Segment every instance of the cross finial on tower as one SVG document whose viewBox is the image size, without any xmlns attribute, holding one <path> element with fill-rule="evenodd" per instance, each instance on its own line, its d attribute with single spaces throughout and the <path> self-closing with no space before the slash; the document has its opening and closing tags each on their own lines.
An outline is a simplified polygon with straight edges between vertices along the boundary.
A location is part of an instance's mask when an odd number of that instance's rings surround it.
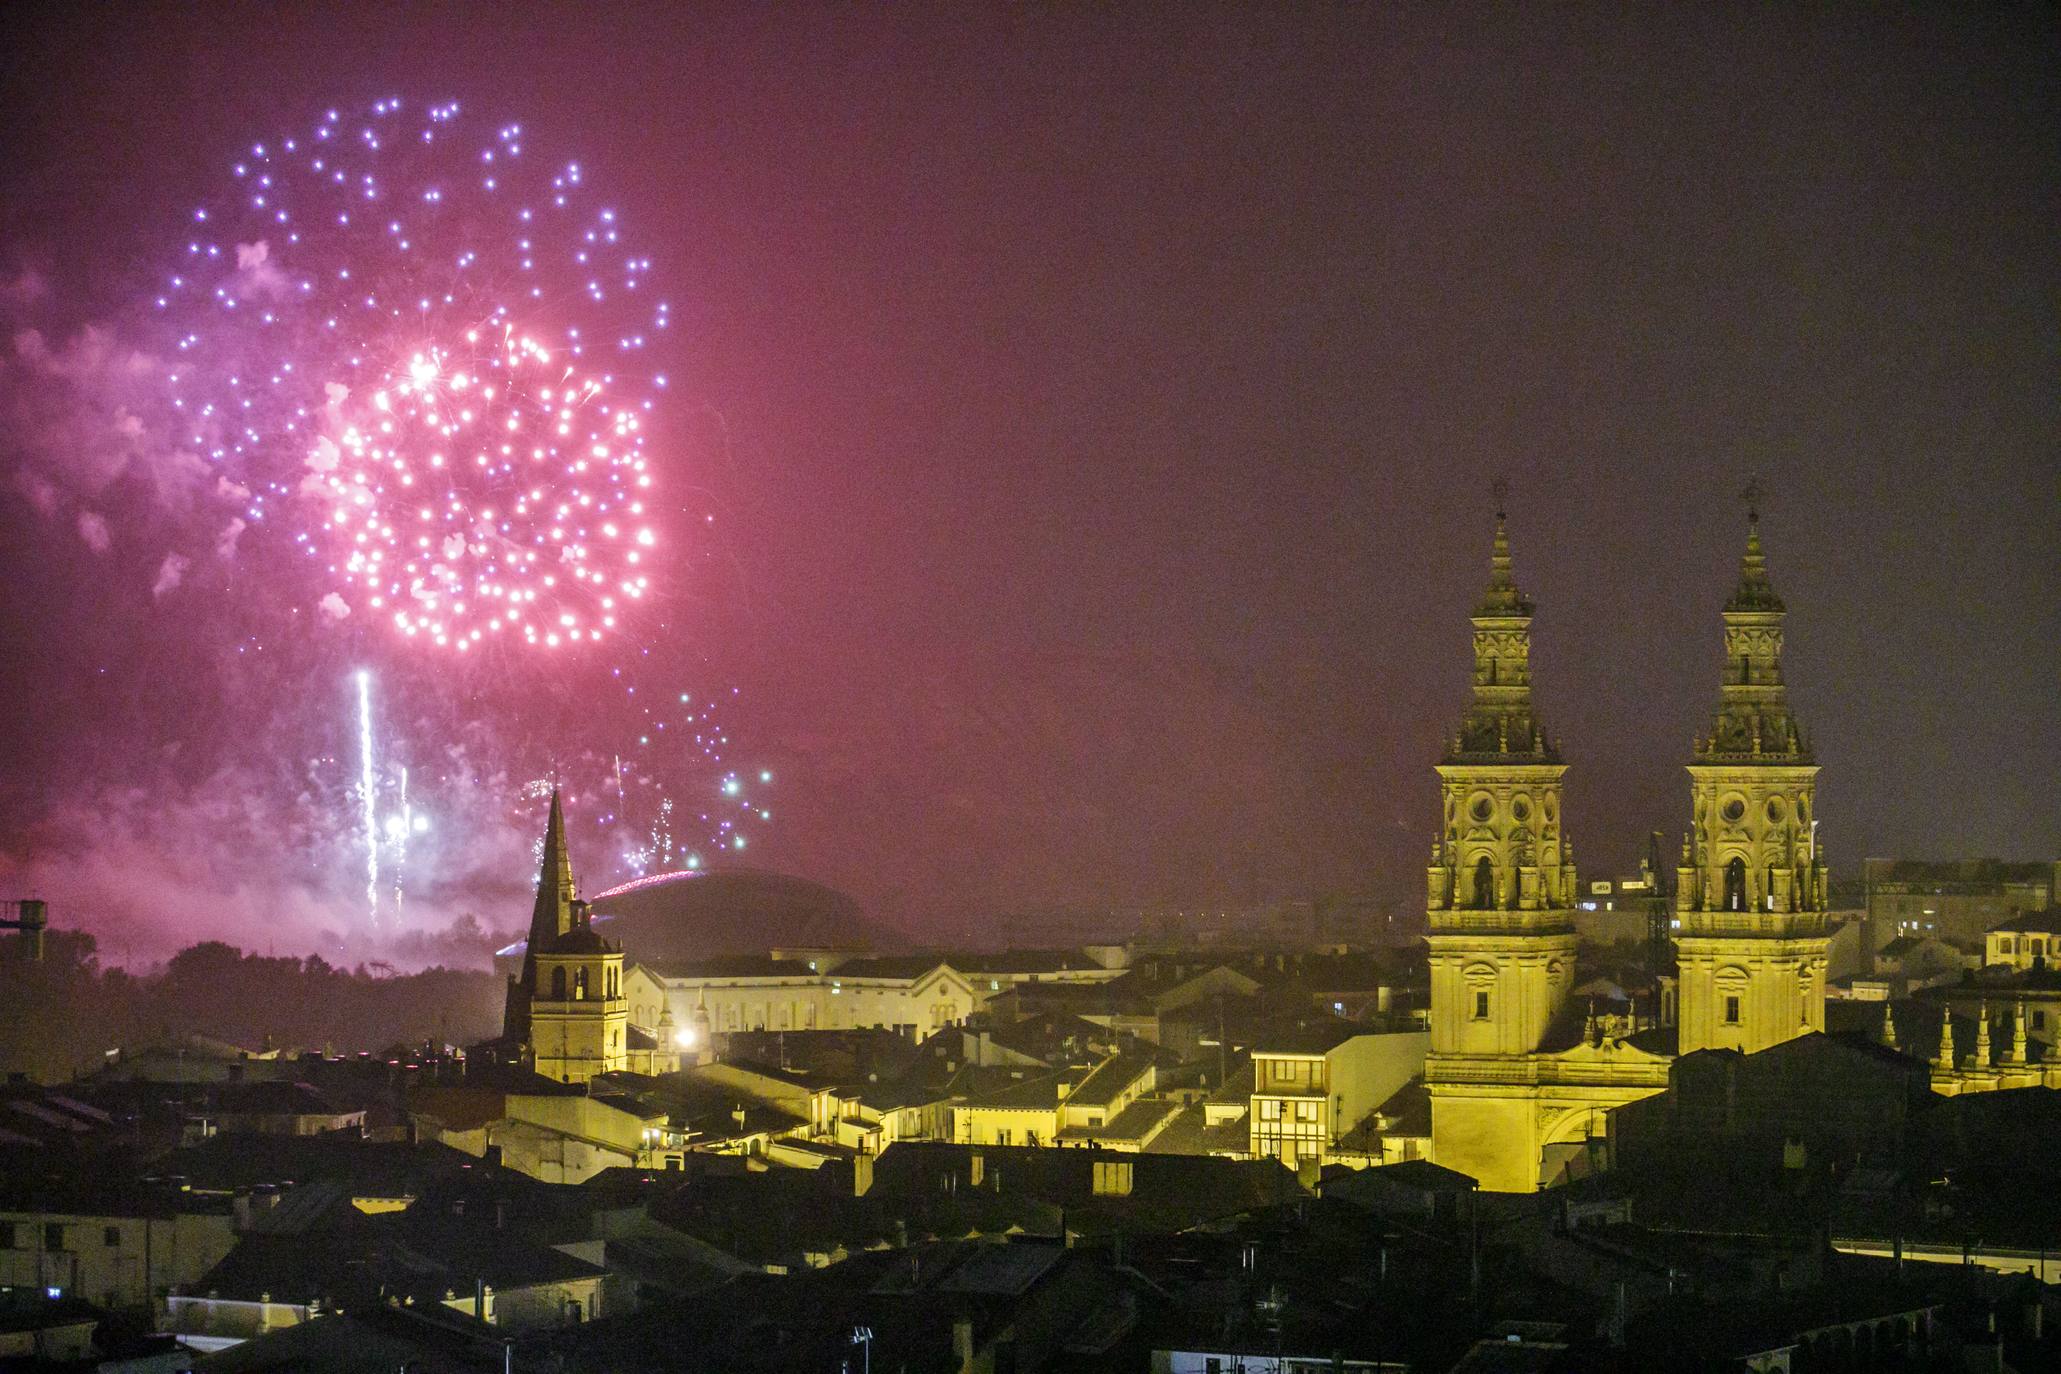
<svg viewBox="0 0 2061 1374">
<path fill-rule="evenodd" d="M 1491 490 L 1495 502 L 1496 516 L 1499 521 L 1506 518 L 1507 501 L 1511 488 L 1507 477 L 1499 476 L 1492 481 Z"/>
<path fill-rule="evenodd" d="M 1750 522 L 1757 522 L 1761 506 L 1767 494 L 1756 476 L 1749 478 L 1748 485 L 1739 493 L 1739 499 L 1746 504 Z"/>
</svg>

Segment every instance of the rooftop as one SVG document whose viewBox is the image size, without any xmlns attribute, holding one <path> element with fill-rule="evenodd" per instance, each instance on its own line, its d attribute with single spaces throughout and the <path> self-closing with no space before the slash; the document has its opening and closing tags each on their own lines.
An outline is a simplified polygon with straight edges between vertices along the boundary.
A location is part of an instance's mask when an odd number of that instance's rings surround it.
<svg viewBox="0 0 2061 1374">
<path fill-rule="evenodd" d="M 1990 928 L 1990 933 L 2012 933 L 2019 932 L 2061 934 L 2061 907 L 2053 907 L 2044 911 L 2024 913 Z"/>
<path fill-rule="evenodd" d="M 1099 1064 L 1068 1094 L 1068 1104 L 1078 1106 L 1105 1105 L 1113 1101 L 1154 1066 L 1153 1056 L 1140 1051 L 1128 1051 L 1111 1056 Z"/>
<path fill-rule="evenodd" d="M 1146 1143 L 1155 1138 L 1164 1125 L 1182 1110 L 1177 1102 L 1158 1097 L 1140 1097 L 1100 1126 L 1068 1126 L 1058 1136 L 1061 1141 Z"/>
</svg>

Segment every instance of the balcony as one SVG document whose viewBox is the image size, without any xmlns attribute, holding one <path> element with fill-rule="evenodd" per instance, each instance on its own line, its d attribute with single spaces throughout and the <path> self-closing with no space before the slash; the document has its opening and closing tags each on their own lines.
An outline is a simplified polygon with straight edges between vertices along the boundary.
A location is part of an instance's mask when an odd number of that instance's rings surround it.
<svg viewBox="0 0 2061 1374">
<path fill-rule="evenodd" d="M 1426 913 L 1431 934 L 1496 934 L 1511 933 L 1534 934 L 1573 934 L 1571 914 L 1564 911 L 1534 910 L 1434 909 Z"/>
</svg>

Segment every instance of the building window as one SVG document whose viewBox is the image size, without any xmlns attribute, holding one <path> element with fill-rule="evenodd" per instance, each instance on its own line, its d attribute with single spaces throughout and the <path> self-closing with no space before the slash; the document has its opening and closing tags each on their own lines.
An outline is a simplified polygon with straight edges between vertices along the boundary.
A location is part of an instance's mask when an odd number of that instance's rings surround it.
<svg viewBox="0 0 2061 1374">
<path fill-rule="evenodd" d="M 1295 1114 L 1297 1122 L 1312 1123 L 1317 1120 L 1317 1102 L 1305 1100 L 1296 1102 Z"/>
<path fill-rule="evenodd" d="M 2013 937 L 2005 936 L 1999 938 L 1999 949 L 2002 954 L 2009 955 L 2015 953 L 2015 943 Z"/>
<path fill-rule="evenodd" d="M 1488 1020 L 1490 1015 L 1490 994 L 1486 991 L 1476 991 L 1474 995 L 1474 1001 L 1473 1020 Z"/>
<path fill-rule="evenodd" d="M 2035 1029 L 2045 1029 L 2047 1013 L 2043 1010 L 2034 1010 L 2031 1017 L 2031 1026 Z"/>
<path fill-rule="evenodd" d="M 44 1235 L 43 1248 L 47 1251 L 63 1251 L 65 1247 L 65 1226 L 60 1223 L 45 1223 L 43 1230 Z"/>
<path fill-rule="evenodd" d="M 15 1222 L 0 1222 L 0 1250 L 12 1250 L 20 1247 L 17 1225 Z"/>
<path fill-rule="evenodd" d="M 1728 995 L 1725 999 L 1725 1023 L 1729 1025 L 1736 1025 L 1740 1023 L 1741 1009 L 1741 998 L 1736 995 Z"/>
<path fill-rule="evenodd" d="M 1746 910 L 1746 876 L 1743 858 L 1735 856 L 1725 867 L 1725 893 L 1723 909 L 1732 912 L 1742 912 Z"/>
<path fill-rule="evenodd" d="M 103 1231 L 103 1243 L 106 1247 L 113 1248 L 119 1247 L 121 1243 L 121 1229 L 117 1226 L 106 1226 Z"/>
<path fill-rule="evenodd" d="M 1268 1098 L 1262 1100 L 1260 1104 L 1260 1118 L 1264 1121 L 1279 1121 L 1281 1113 L 1281 1103 L 1278 1099 Z"/>
<path fill-rule="evenodd" d="M 1484 856 L 1478 860 L 1475 870 L 1473 904 L 1476 909 L 1485 910 L 1492 909 L 1495 905 L 1495 881 L 1493 865 L 1490 857 Z"/>
<path fill-rule="evenodd" d="M 565 970 L 561 967 L 553 968 L 551 980 L 551 1001 L 566 1001 L 566 979 Z"/>
</svg>

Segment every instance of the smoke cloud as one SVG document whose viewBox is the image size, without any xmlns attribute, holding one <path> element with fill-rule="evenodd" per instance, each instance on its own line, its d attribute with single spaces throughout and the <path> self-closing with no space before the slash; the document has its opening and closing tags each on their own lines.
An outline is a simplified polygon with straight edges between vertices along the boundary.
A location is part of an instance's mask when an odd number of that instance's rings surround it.
<svg viewBox="0 0 2061 1374">
<path fill-rule="evenodd" d="M 81 540 L 96 554 L 105 554 L 111 546 L 112 538 L 108 523 L 104 517 L 93 511 L 83 511 L 78 515 L 76 525 Z"/>
<path fill-rule="evenodd" d="M 235 279 L 237 295 L 243 299 L 262 297 L 276 299 L 285 295 L 291 288 L 292 282 L 278 266 L 270 261 L 269 247 L 266 241 L 261 240 L 255 243 L 235 245 L 237 268 Z"/>
<path fill-rule="evenodd" d="M 190 559 L 175 553 L 167 555 L 160 566 L 152 587 L 152 598 L 161 598 L 178 588 L 190 564 Z"/>
<path fill-rule="evenodd" d="M 398 902 L 393 881 L 396 857 L 386 852 L 381 925 L 368 925 L 364 841 L 341 774 L 326 781 L 311 761 L 294 789 L 264 770 L 235 765 L 193 783 L 92 787 L 62 799 L 0 854 L 0 888 L 46 897 L 55 926 L 93 931 L 106 958 L 128 964 L 150 964 L 201 940 L 218 939 L 255 952 L 322 952 L 330 957 L 382 959 L 398 966 L 486 966 L 491 949 L 518 933 L 526 916 L 531 866 L 525 822 L 509 817 L 498 777 L 425 788 L 422 803 L 432 828 L 414 837 Z M 464 812 L 484 815 L 489 823 L 445 826 L 435 822 Z"/>
</svg>

